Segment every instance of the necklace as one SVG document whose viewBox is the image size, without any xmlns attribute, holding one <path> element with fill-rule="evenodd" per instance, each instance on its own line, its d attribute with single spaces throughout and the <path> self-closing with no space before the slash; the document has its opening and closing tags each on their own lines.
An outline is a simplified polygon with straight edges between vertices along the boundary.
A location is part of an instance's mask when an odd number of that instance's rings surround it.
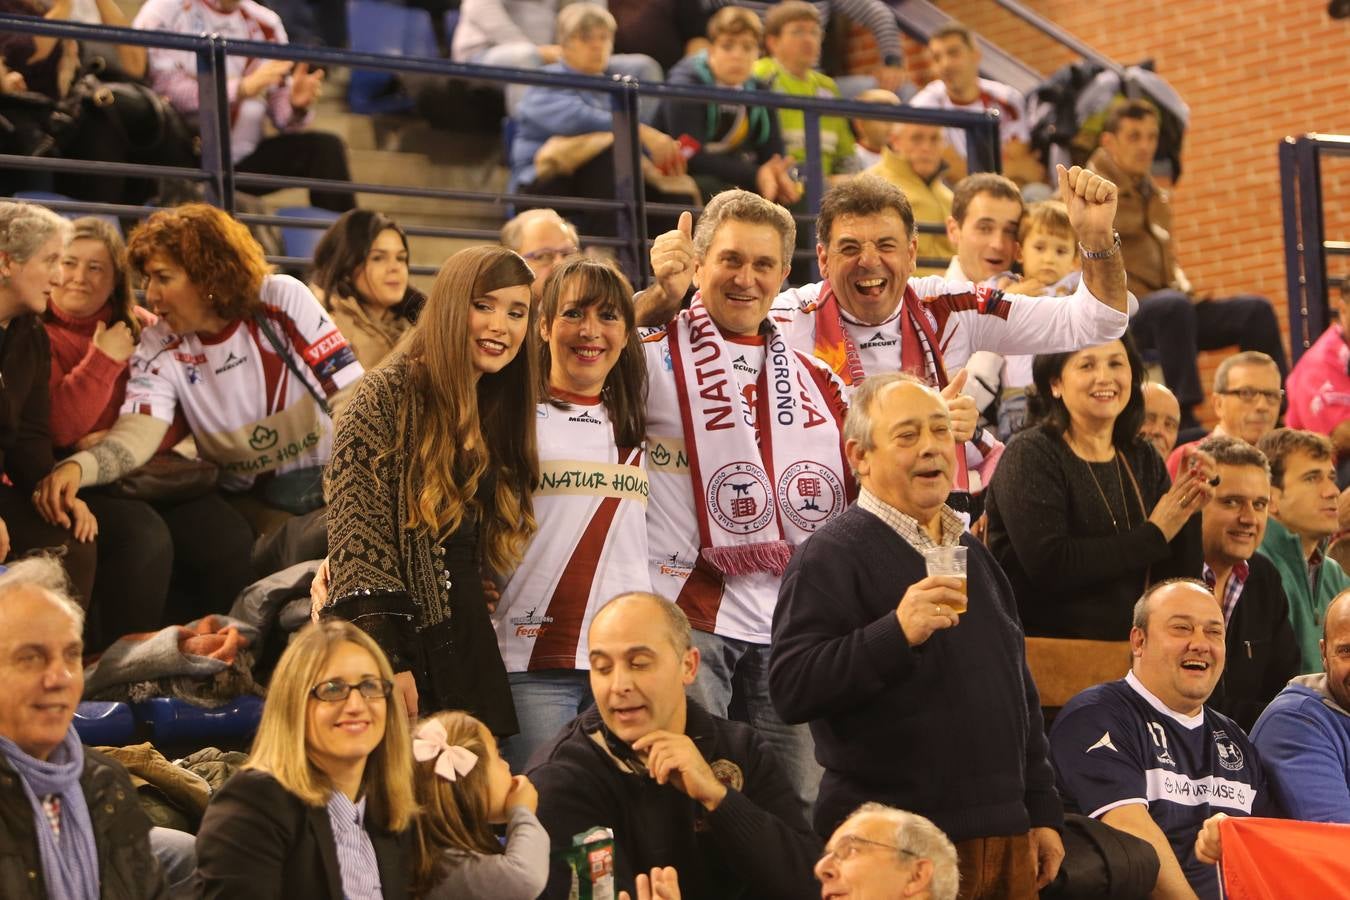
<svg viewBox="0 0 1350 900">
<path fill-rule="evenodd" d="M 1127 531 L 1133 528 L 1129 507 L 1128 499 L 1124 491 L 1119 450 L 1116 450 L 1113 458 L 1120 494 L 1123 504 L 1123 510 Z M 1091 478 L 1098 491 L 1116 533 L 1120 534 L 1120 528 L 1112 506 L 1107 497 L 1089 461 L 1083 460 Z"/>
</svg>

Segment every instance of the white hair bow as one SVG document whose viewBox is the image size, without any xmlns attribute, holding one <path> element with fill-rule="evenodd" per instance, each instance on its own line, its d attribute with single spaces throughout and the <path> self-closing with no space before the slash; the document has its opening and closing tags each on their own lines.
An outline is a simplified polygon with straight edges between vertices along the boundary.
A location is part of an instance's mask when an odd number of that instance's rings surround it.
<svg viewBox="0 0 1350 900">
<path fill-rule="evenodd" d="M 457 778 L 468 774 L 475 767 L 479 757 L 467 748 L 457 745 L 450 745 L 444 725 L 439 720 L 432 720 L 422 724 L 414 735 L 413 746 L 413 754 L 415 759 L 420 762 L 436 759 L 434 770 L 437 775 L 450 782 L 455 782 Z"/>
</svg>

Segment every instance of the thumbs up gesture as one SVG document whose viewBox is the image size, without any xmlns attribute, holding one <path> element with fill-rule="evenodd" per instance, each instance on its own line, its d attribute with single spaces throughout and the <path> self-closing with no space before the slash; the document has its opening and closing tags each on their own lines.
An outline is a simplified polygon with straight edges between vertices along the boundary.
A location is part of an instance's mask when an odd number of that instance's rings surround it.
<svg viewBox="0 0 1350 900">
<path fill-rule="evenodd" d="M 957 444 L 963 443 L 973 438 L 978 420 L 978 411 L 974 398 L 961 393 L 968 379 L 968 372 L 962 368 L 941 391 L 941 395 L 948 405 L 953 437 Z"/>
<path fill-rule="evenodd" d="M 686 211 L 680 214 L 677 229 L 664 233 L 656 238 L 650 252 L 650 262 L 654 277 L 668 300 L 678 306 L 693 279 L 695 254 L 692 238 L 692 214 Z"/>
</svg>

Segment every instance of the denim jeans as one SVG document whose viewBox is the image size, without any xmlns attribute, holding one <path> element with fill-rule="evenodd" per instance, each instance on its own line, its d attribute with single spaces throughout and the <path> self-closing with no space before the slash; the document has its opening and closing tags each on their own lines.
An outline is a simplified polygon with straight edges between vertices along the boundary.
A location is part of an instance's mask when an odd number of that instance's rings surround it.
<svg viewBox="0 0 1350 900">
<path fill-rule="evenodd" d="M 802 802 L 805 819 L 809 822 L 823 772 L 814 755 L 814 744 L 807 726 L 784 723 L 770 702 L 768 682 L 769 646 L 719 636 L 695 629 L 693 633 L 694 644 L 699 649 L 701 659 L 695 683 L 687 689 L 687 695 L 715 715 L 740 720 L 752 725 L 768 749 L 774 754 Z"/>
<path fill-rule="evenodd" d="M 513 773 L 524 773 L 530 757 L 537 749 L 546 744 L 566 725 L 593 703 L 588 671 L 559 670 L 508 673 L 508 677 L 520 731 L 506 740 L 501 747 L 502 755 L 510 765 Z"/>
</svg>

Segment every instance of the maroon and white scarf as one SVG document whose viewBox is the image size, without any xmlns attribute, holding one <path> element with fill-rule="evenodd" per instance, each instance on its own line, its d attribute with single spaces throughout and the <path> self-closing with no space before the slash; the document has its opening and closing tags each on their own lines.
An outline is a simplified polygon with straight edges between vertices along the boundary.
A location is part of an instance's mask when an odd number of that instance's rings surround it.
<svg viewBox="0 0 1350 900">
<path fill-rule="evenodd" d="M 667 332 L 700 529 L 700 550 L 705 559 L 727 576 L 761 571 L 781 575 L 792 555 L 792 548 L 845 508 L 847 469 L 842 449 L 841 425 L 803 356 L 792 349 L 771 318 L 767 323 L 766 354 L 752 408 L 737 385 L 729 347 L 698 296 L 690 307 L 669 324 Z"/>
</svg>

